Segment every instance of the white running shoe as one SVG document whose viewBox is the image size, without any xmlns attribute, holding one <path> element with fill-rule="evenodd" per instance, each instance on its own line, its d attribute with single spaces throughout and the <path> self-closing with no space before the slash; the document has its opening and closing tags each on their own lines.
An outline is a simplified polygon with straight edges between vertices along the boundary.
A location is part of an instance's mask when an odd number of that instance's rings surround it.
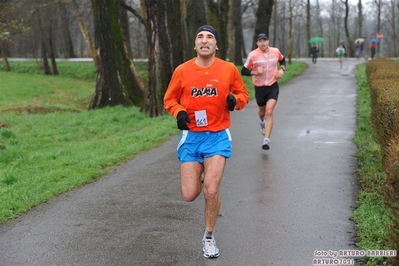
<svg viewBox="0 0 399 266">
<path fill-rule="evenodd" d="M 204 257 L 209 258 L 215 258 L 219 257 L 219 249 L 217 248 L 216 241 L 215 242 L 214 238 L 203 238 L 202 242 L 203 246 Z"/>
<path fill-rule="evenodd" d="M 265 138 L 263 142 L 262 149 L 267 150 L 271 149 L 270 148 L 270 140 L 267 138 Z"/>
</svg>

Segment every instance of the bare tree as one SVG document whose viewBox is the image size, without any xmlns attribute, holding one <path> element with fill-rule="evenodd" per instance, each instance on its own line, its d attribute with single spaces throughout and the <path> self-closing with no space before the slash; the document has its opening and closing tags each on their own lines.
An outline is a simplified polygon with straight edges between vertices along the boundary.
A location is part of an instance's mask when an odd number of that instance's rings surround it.
<svg viewBox="0 0 399 266">
<path fill-rule="evenodd" d="M 358 37 L 362 37 L 363 35 L 363 9 L 362 0 L 358 0 L 358 5 L 357 3 L 358 11 Z"/>
<path fill-rule="evenodd" d="M 289 20 L 289 25 L 288 42 L 288 63 L 291 64 L 292 62 L 292 42 L 293 44 L 292 29 L 293 11 L 293 7 L 292 0 L 289 0 L 289 15 L 290 13 Z"/>
<path fill-rule="evenodd" d="M 229 0 L 221 0 L 216 2 L 212 0 L 207 0 L 208 8 L 208 23 L 214 26 L 218 30 L 220 43 L 218 45 L 219 50 L 218 53 L 218 57 L 223 58 L 221 59 L 226 59 L 228 47 L 228 15 L 230 6 L 229 5 Z"/>
<path fill-rule="evenodd" d="M 61 26 L 62 37 L 64 46 L 64 57 L 67 58 L 75 58 L 76 56 L 73 44 L 70 30 L 69 13 L 65 3 L 59 3 Z"/>
<path fill-rule="evenodd" d="M 75 12 L 76 17 L 81 31 L 86 42 L 88 48 L 93 59 L 94 64 L 96 69 L 98 70 L 99 68 L 99 58 L 91 37 L 89 31 L 85 25 L 83 19 L 79 6 L 76 1 L 77 0 L 64 0 L 71 4 Z"/>
<path fill-rule="evenodd" d="M 328 24 L 330 34 L 327 37 L 329 49 L 329 56 L 335 56 L 335 50 L 340 42 L 343 41 L 341 38 L 342 19 L 341 19 L 343 15 L 342 12 L 343 12 L 342 5 L 339 4 L 338 0 L 332 0 L 330 5 L 328 9 L 330 18 L 330 20 Z"/>
<path fill-rule="evenodd" d="M 397 20 L 395 9 L 395 0 L 390 0 L 390 11 L 391 15 L 390 22 L 391 30 L 393 34 L 392 38 L 393 54 L 396 58 L 398 56 L 398 52 L 397 43 L 399 41 L 398 36 L 396 29 L 396 18 Z M 398 4 L 398 10 L 399 8 L 399 2 Z"/>
<path fill-rule="evenodd" d="M 184 31 L 185 29 L 184 35 L 187 42 L 187 48 L 185 52 L 184 58 L 187 59 L 194 57 L 196 54 L 193 48 L 194 47 L 195 33 L 198 28 L 203 25 L 208 24 L 207 17 L 205 1 L 203 0 L 187 0 L 185 5 L 186 9 L 185 10 L 183 5 L 182 9 L 185 14 L 184 24 Z"/>
<path fill-rule="evenodd" d="M 52 74 L 55 75 L 59 75 L 58 70 L 56 62 L 56 56 L 54 44 L 54 31 L 53 27 L 54 23 L 54 19 L 50 14 L 49 18 L 48 33 L 48 38 L 49 52 L 51 60 L 52 68 Z"/>
<path fill-rule="evenodd" d="M 35 15 L 37 22 L 37 27 L 38 35 L 40 43 L 41 57 L 42 57 L 44 72 L 47 75 L 51 75 L 51 72 L 50 67 L 48 61 L 47 50 L 45 38 L 45 34 L 44 32 L 42 18 L 40 9 L 37 6 L 34 10 L 33 14 Z"/>
<path fill-rule="evenodd" d="M 319 31 L 319 32 L 317 35 L 317 36 L 324 37 L 323 20 L 320 14 L 321 14 L 321 10 L 320 1 L 318 0 L 316 0 L 316 8 L 315 6 L 316 13 L 315 11 L 316 17 L 317 27 Z M 321 56 L 322 57 L 324 57 L 324 45 L 325 44 L 321 43 L 319 48 Z"/>
<path fill-rule="evenodd" d="M 182 46 L 180 42 L 181 38 L 182 28 L 180 22 L 180 4 L 178 0 L 173 0 L 168 3 L 164 2 L 157 2 L 153 0 L 144 0 L 146 15 L 148 51 L 148 63 L 149 77 L 155 77 L 148 79 L 148 86 L 146 96 L 146 112 L 153 117 L 161 115 L 164 111 L 163 106 L 163 97 L 173 72 L 172 66 L 175 67 L 183 61 Z M 170 25 L 171 29 L 169 31 L 166 25 Z M 168 32 L 174 29 L 170 36 Z M 160 45 L 168 42 L 170 45 Z"/>
<path fill-rule="evenodd" d="M 22 16 L 22 12 L 18 8 L 18 7 L 11 3 L 8 3 L 8 0 L 0 0 L 0 54 L 2 55 L 5 65 L 5 71 L 11 71 L 7 56 L 7 50 L 8 46 L 12 41 L 13 37 L 19 34 L 28 30 L 28 28 L 25 24 Z M 17 16 L 21 14 L 21 17 Z"/>
<path fill-rule="evenodd" d="M 363 0 L 347 1 L 350 11 L 347 15 L 347 24 L 345 29 L 345 19 L 346 3 L 337 0 L 312 2 L 308 0 L 292 1 L 293 7 L 292 21 L 293 25 L 292 39 L 293 45 L 293 56 L 303 56 L 308 54 L 309 45 L 308 40 L 316 33 L 325 38 L 326 42 L 322 47 L 326 51 L 320 55 L 334 56 L 333 52 L 340 40 L 344 40 L 349 52 L 351 41 L 358 37 L 368 37 L 375 36 L 376 32 L 383 31 L 385 36 L 383 41 L 391 45 L 384 47 L 384 51 L 391 56 L 395 55 L 399 43 L 398 36 L 397 0 L 372 0 L 367 6 Z M 220 45 L 221 50 L 217 55 L 223 57 L 222 49 L 226 49 L 230 59 L 239 61 L 239 48 L 240 38 L 243 42 L 241 54 L 246 55 L 245 50 L 255 44 L 251 38 L 260 26 L 264 32 L 270 25 L 266 24 L 268 13 L 264 10 L 256 15 L 268 0 L 204 0 L 167 0 L 163 1 L 154 1 L 157 5 L 172 9 L 176 6 L 180 6 L 180 22 L 183 28 L 179 29 L 169 19 L 176 16 L 169 15 L 169 9 L 166 13 L 164 21 L 168 36 L 171 29 L 182 36 L 171 48 L 180 46 L 180 52 L 185 60 L 195 56 L 195 52 L 192 48 L 194 41 L 194 31 L 203 24 L 212 24 L 220 31 L 221 41 L 227 42 Z M 77 0 L 7 0 L 8 3 L 18 4 L 25 3 L 25 9 L 32 10 L 33 3 L 37 3 L 41 6 L 57 3 L 60 10 L 52 14 L 53 23 L 52 27 L 54 52 L 56 56 L 73 57 L 73 52 L 78 56 L 92 56 L 96 61 L 97 51 L 92 43 L 93 37 L 92 10 L 91 1 Z M 273 21 L 269 33 L 272 46 L 277 46 L 283 50 L 288 51 L 289 9 L 289 0 L 281 1 L 274 0 L 273 4 L 265 4 L 272 11 L 272 17 Z M 32 31 L 13 37 L 12 51 L 7 43 L 4 49 L 10 54 L 32 57 L 40 54 L 37 22 L 36 15 L 28 14 L 23 17 L 28 23 L 31 18 Z M 147 40 L 145 27 L 139 19 L 129 13 L 129 22 L 124 18 L 124 32 L 127 41 L 129 37 L 133 48 L 129 48 L 130 43 L 126 41 L 127 51 L 133 53 L 128 57 L 146 57 Z M 50 32 L 47 23 L 47 14 L 43 11 L 42 23 L 49 59 L 51 55 L 48 36 Z M 122 0 L 135 8 L 142 17 L 145 13 L 145 9 L 138 0 Z M 182 56 L 171 50 L 173 58 L 171 62 L 173 66 L 178 61 L 175 56 Z M 241 17 L 235 9 L 241 6 Z M 175 42 L 175 38 L 168 38 L 168 42 Z M 80 29 L 82 35 L 75 33 Z M 351 39 L 349 41 L 347 31 Z M 328 13 L 333 16 L 324 15 Z"/>
<path fill-rule="evenodd" d="M 166 17 L 165 30 L 165 40 L 167 40 L 171 43 L 170 48 L 171 49 L 170 58 L 168 58 L 170 67 L 166 72 L 166 82 L 169 83 L 171 77 L 174 69 L 185 60 L 184 54 L 184 50 L 186 47 L 190 47 L 186 42 L 185 36 L 184 25 L 184 14 L 186 13 L 181 11 L 187 6 L 181 4 L 182 1 L 178 0 L 170 0 L 170 2 L 166 3 L 164 8 Z M 167 46 L 161 45 L 163 49 L 167 49 Z M 163 64 L 166 65 L 167 61 Z M 163 93 L 162 96 L 163 99 Z"/>
<path fill-rule="evenodd" d="M 382 4 L 383 4 L 382 0 L 374 0 L 374 3 L 376 7 L 376 10 L 377 14 L 376 13 L 377 19 L 377 26 L 376 30 L 377 32 L 381 31 L 381 20 Z"/>
<path fill-rule="evenodd" d="M 120 18 L 122 27 L 122 31 L 124 35 L 125 39 L 126 46 L 127 52 L 128 57 L 131 59 L 133 58 L 132 50 L 130 40 L 130 34 L 129 27 L 128 14 L 126 9 L 124 7 L 123 9 L 123 4 L 125 4 L 125 0 L 118 0 L 120 1 L 118 6 L 120 14 Z"/>
<path fill-rule="evenodd" d="M 347 42 L 347 46 L 346 47 L 349 51 L 349 56 L 353 57 L 355 55 L 354 44 L 353 44 L 349 29 L 348 21 L 349 17 L 349 0 L 341 0 L 341 1 L 345 6 L 345 11 L 344 24 L 345 34 Z"/>
<path fill-rule="evenodd" d="M 245 47 L 243 38 L 242 27 L 241 12 L 242 14 L 241 7 L 241 0 L 233 0 L 232 11 L 232 17 L 234 36 L 234 63 L 237 65 L 242 65 L 243 61 L 243 58 L 247 55 L 243 52 L 245 52 Z"/>
<path fill-rule="evenodd" d="M 382 4 L 382 0 L 374 0 L 375 6 L 376 4 L 377 20 L 377 25 L 376 32 L 380 32 L 381 30 L 381 20 Z M 379 43 L 378 42 L 377 49 L 377 54 L 381 54 L 379 53 L 381 52 Z"/>
<path fill-rule="evenodd" d="M 307 39 L 309 41 L 311 37 L 311 18 L 310 9 L 311 5 L 310 4 L 310 0 L 307 0 L 306 9 L 306 19 Z M 307 47 L 308 45 L 308 49 L 307 54 L 310 54 L 311 45 L 308 41 Z"/>
<path fill-rule="evenodd" d="M 257 18 L 255 27 L 254 36 L 262 32 L 266 34 L 267 35 L 269 35 L 269 30 L 271 17 L 273 10 L 273 8 L 274 0 L 259 0 L 258 7 L 258 11 L 257 9 L 256 16 Z M 257 47 L 256 46 L 256 41 L 254 37 L 253 44 L 253 48 Z"/>
<path fill-rule="evenodd" d="M 158 29 L 159 17 L 157 16 L 156 3 L 154 0 L 143 0 L 145 7 L 146 14 L 147 36 L 147 45 L 148 67 L 148 77 L 147 89 L 145 98 L 145 108 L 146 112 L 149 112 L 150 116 L 156 116 L 160 114 L 158 108 L 159 104 L 159 100 L 157 96 L 157 83 L 155 79 L 160 68 L 159 67 L 159 40 L 157 32 Z"/>
</svg>

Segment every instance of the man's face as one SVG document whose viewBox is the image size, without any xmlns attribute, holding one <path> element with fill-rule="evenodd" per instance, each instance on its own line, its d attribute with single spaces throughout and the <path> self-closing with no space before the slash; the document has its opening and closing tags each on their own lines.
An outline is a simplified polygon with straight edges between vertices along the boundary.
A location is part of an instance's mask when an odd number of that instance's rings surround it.
<svg viewBox="0 0 399 266">
<path fill-rule="evenodd" d="M 258 48 L 262 50 L 262 51 L 266 51 L 268 49 L 269 45 L 269 40 L 267 39 L 261 38 L 263 39 L 259 39 L 257 42 L 257 44 Z"/>
<path fill-rule="evenodd" d="M 197 34 L 195 41 L 195 49 L 198 55 L 203 56 L 210 56 L 216 53 L 217 48 L 216 39 L 214 35 L 211 32 L 207 31 L 202 31 Z"/>
</svg>

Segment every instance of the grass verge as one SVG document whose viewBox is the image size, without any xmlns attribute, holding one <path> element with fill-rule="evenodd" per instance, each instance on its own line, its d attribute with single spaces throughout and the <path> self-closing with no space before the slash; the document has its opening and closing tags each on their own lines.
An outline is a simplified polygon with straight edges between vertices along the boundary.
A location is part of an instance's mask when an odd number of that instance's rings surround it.
<svg viewBox="0 0 399 266">
<path fill-rule="evenodd" d="M 358 113 L 357 122 L 357 131 L 355 135 L 354 140 L 358 148 L 356 156 L 358 160 L 358 172 L 360 180 L 361 188 L 358 194 L 358 207 L 353 213 L 352 218 L 355 222 L 357 226 L 357 236 L 361 239 L 357 244 L 360 249 L 365 250 L 391 250 L 387 240 L 390 230 L 390 218 L 391 212 L 385 205 L 382 193 L 386 179 L 382 166 L 381 153 L 379 144 L 374 140 L 372 127 L 370 123 L 370 117 L 371 113 L 370 104 L 370 90 L 367 79 L 365 69 L 365 64 L 358 65 L 357 74 L 358 89 L 357 108 Z M 389 259 L 381 257 L 370 257 L 365 259 L 366 265 L 390 265 Z"/>
</svg>

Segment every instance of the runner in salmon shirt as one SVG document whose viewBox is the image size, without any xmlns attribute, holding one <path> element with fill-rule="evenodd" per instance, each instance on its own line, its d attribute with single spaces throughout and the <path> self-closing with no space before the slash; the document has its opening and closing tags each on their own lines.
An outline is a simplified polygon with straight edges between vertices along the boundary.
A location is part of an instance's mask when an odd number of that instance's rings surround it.
<svg viewBox="0 0 399 266">
<path fill-rule="evenodd" d="M 278 48 L 270 47 L 269 44 L 269 39 L 266 34 L 261 33 L 257 35 L 257 44 L 258 48 L 250 52 L 246 61 L 241 71 L 241 75 L 252 76 L 252 81 L 255 86 L 255 95 L 258 107 L 258 113 L 260 120 L 260 124 L 261 132 L 264 136 L 262 148 L 266 150 L 270 149 L 270 137 L 274 123 L 273 118 L 273 112 L 276 105 L 279 93 L 279 86 L 277 81 L 284 75 L 286 65 L 284 56 L 281 53 Z M 278 65 L 280 65 L 280 69 L 278 69 Z"/>
<path fill-rule="evenodd" d="M 178 158 L 181 163 L 181 190 L 184 200 L 189 202 L 195 200 L 200 194 L 202 190 L 205 200 L 205 231 L 202 239 L 203 255 L 208 258 L 215 258 L 219 256 L 219 252 L 214 235 L 214 231 L 220 208 L 220 184 L 223 174 L 227 158 L 230 158 L 232 151 L 232 141 L 229 129 L 230 125 L 230 112 L 234 110 L 241 110 L 247 105 L 249 97 L 241 76 L 235 65 L 215 57 L 218 49 L 219 38 L 217 30 L 209 25 L 203 25 L 196 31 L 194 48 L 198 56 L 176 67 L 164 98 L 164 108 L 177 119 L 178 128 L 182 130 L 177 149 Z M 203 175 L 203 187 L 200 183 Z"/>
</svg>

